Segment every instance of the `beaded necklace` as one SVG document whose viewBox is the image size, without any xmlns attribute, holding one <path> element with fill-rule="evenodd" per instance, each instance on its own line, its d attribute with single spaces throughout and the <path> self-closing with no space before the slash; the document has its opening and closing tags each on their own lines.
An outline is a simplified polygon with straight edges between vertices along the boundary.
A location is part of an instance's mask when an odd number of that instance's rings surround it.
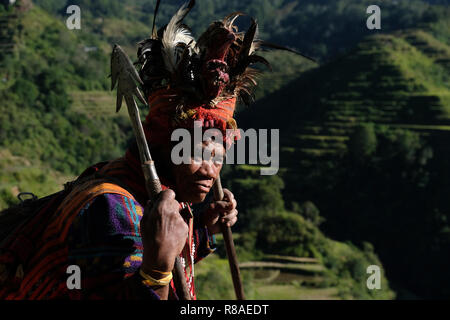
<svg viewBox="0 0 450 320">
<path fill-rule="evenodd" d="M 196 250 L 194 241 L 193 232 L 193 215 L 191 207 L 188 203 L 181 203 L 182 215 L 185 220 L 189 226 L 189 233 L 188 237 L 186 241 L 186 245 L 182 251 L 180 255 L 180 259 L 183 266 L 185 272 L 186 282 L 190 293 L 192 298 L 195 299 L 194 279 L 194 275 L 195 251 Z M 189 267 L 189 272 L 187 271 Z"/>
</svg>

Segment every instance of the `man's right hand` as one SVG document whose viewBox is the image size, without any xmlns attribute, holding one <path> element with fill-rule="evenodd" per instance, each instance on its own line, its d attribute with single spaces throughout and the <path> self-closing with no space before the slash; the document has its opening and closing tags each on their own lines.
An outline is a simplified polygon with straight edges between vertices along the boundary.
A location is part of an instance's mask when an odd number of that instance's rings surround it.
<svg viewBox="0 0 450 320">
<path fill-rule="evenodd" d="M 179 213 L 180 209 L 180 204 L 175 198 L 175 192 L 169 189 L 161 192 L 155 203 L 147 203 L 144 216 L 140 223 L 140 227 L 143 244 L 143 262 L 141 267 L 145 273 L 152 274 L 152 270 L 157 270 L 161 272 L 169 272 L 173 270 L 175 259 L 181 252 L 185 246 L 189 231 L 189 227 Z"/>
</svg>

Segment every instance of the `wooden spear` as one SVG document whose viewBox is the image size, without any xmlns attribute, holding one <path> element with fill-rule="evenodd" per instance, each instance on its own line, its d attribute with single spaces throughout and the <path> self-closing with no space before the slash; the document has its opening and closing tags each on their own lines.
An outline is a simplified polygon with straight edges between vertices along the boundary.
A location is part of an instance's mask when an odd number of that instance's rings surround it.
<svg viewBox="0 0 450 320">
<path fill-rule="evenodd" d="M 141 121 L 138 107 L 134 98 L 135 95 L 142 103 L 147 104 L 136 84 L 136 82 L 143 84 L 138 74 L 131 61 L 119 45 L 115 45 L 113 51 L 111 59 L 112 90 L 118 82 L 117 99 L 117 112 L 120 110 L 123 98 L 125 98 L 133 129 L 136 139 L 145 180 L 146 188 L 150 199 L 155 199 L 162 190 L 160 181 L 156 171 L 155 165 L 152 159 L 145 136 Z M 176 257 L 175 266 L 173 271 L 174 283 L 178 297 L 182 300 L 192 300 L 187 286 L 183 268 L 179 257 Z"/>
<path fill-rule="evenodd" d="M 244 290 L 243 289 L 237 257 L 234 242 L 233 240 L 231 228 L 225 224 L 222 224 L 221 227 L 225 246 L 229 263 L 233 284 L 237 300 L 245 300 Z M 224 196 L 220 175 L 219 175 L 214 185 L 213 191 L 215 200 L 219 201 L 223 200 Z"/>
</svg>

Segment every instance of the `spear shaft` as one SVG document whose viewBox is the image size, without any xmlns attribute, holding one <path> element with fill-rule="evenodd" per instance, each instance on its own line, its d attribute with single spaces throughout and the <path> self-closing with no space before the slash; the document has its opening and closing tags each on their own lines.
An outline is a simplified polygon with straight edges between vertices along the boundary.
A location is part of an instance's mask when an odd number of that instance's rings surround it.
<svg viewBox="0 0 450 320">
<path fill-rule="evenodd" d="M 143 171 L 145 179 L 146 188 L 150 199 L 155 199 L 162 190 L 160 181 L 156 171 L 155 165 L 150 153 L 140 118 L 138 106 L 132 97 L 125 97 L 128 108 L 128 112 L 132 123 L 139 151 Z M 174 284 L 178 295 L 181 300 L 191 300 L 190 294 L 187 286 L 181 261 L 178 256 L 175 261 L 175 264 L 173 272 L 174 278 Z"/>
<path fill-rule="evenodd" d="M 245 300 L 245 297 L 242 283 L 240 273 L 234 242 L 233 240 L 231 228 L 225 224 L 222 224 L 221 226 L 223 237 L 228 259 L 234 288 L 237 300 Z M 223 200 L 224 196 L 220 175 L 219 175 L 213 187 L 214 197 L 217 202 Z"/>
<path fill-rule="evenodd" d="M 138 107 L 133 95 L 136 95 L 142 102 L 146 103 L 137 87 L 136 82 L 143 83 L 136 71 L 131 61 L 119 45 L 115 45 L 111 59 L 112 79 L 112 89 L 118 83 L 117 111 L 119 111 L 122 104 L 122 99 L 125 98 L 125 100 L 139 151 L 140 159 L 145 180 L 146 189 L 150 199 L 154 200 L 162 190 L 160 181 L 156 171 L 155 165 L 152 159 L 143 128 Z M 174 279 L 174 283 L 178 297 L 182 300 L 191 300 L 191 296 L 187 286 L 183 268 L 179 256 L 175 261 L 173 273 Z"/>
</svg>

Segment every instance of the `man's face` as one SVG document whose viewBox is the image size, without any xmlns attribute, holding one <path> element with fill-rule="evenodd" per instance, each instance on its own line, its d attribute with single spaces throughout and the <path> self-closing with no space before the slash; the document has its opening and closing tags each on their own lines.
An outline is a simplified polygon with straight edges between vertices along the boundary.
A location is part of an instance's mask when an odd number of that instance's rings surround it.
<svg viewBox="0 0 450 320">
<path fill-rule="evenodd" d="M 225 152 L 223 145 L 218 143 L 209 141 L 210 142 L 204 142 L 200 145 L 195 147 L 202 151 L 203 159 L 196 159 L 192 156 L 190 164 L 183 164 L 174 166 L 173 170 L 176 186 L 177 200 L 183 202 L 199 203 L 203 202 L 206 196 L 210 191 L 220 173 L 223 163 Z M 195 146 L 192 154 L 194 155 Z"/>
</svg>

